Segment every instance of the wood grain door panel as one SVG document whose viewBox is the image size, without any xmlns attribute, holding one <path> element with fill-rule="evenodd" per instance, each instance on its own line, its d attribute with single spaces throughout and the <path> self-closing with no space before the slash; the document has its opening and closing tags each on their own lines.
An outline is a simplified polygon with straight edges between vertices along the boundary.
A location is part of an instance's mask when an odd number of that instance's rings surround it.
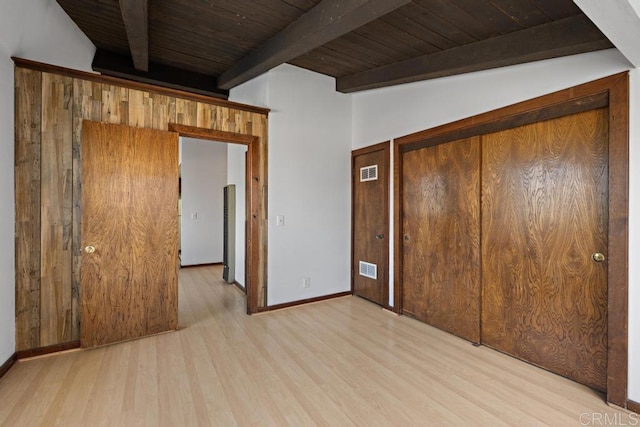
<svg viewBox="0 0 640 427">
<path fill-rule="evenodd" d="M 480 153 L 479 136 L 403 153 L 403 275 L 402 296 L 403 312 L 439 328 L 474 342 L 480 342 L 480 209 L 479 205 L 480 183 Z"/>
<path fill-rule="evenodd" d="M 380 150 L 354 155 L 353 160 L 353 257 L 352 261 L 353 277 L 353 290 L 354 294 L 383 306 L 388 305 L 388 250 L 389 244 L 388 235 L 388 154 L 384 147 Z M 359 275 L 359 265 L 360 261 L 377 265 L 377 275 L 376 279 Z M 378 165 L 378 178 L 374 180 L 361 182 L 360 177 L 360 168 Z"/>
<path fill-rule="evenodd" d="M 487 345 L 598 389 L 606 390 L 607 354 L 607 264 L 594 262 L 590 257 L 596 252 L 607 253 L 608 152 L 608 109 L 599 109 L 495 133 L 483 136 L 482 163 L 482 342 Z"/>
<path fill-rule="evenodd" d="M 95 246 L 95 253 L 83 252 L 81 273 L 82 299 L 81 339 L 83 347 L 102 345 L 175 329 L 177 325 L 178 211 L 178 135 L 174 133 L 84 121 L 82 131 L 82 247 Z"/>
</svg>

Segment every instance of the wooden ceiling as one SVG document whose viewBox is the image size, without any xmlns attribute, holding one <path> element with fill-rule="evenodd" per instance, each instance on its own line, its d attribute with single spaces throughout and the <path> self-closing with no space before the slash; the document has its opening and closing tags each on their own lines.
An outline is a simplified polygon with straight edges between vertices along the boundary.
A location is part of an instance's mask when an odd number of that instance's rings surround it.
<svg viewBox="0 0 640 427">
<path fill-rule="evenodd" d="M 613 46 L 571 0 L 227 0 L 99 0 L 56 0 L 97 48 L 93 68 L 102 73 L 225 97 L 230 89 L 284 62 L 334 77 L 338 91 L 350 92 L 609 48 Z"/>
</svg>

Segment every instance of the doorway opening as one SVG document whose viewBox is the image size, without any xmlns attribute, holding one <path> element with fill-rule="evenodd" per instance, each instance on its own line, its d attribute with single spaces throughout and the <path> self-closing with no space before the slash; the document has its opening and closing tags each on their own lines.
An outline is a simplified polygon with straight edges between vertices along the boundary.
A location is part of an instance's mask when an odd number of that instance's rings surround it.
<svg viewBox="0 0 640 427">
<path fill-rule="evenodd" d="M 246 203 L 246 161 L 247 149 L 246 145 L 212 141 L 189 137 L 180 137 L 179 162 L 180 166 L 179 203 L 178 213 L 179 219 L 179 254 L 181 267 L 191 267 L 207 265 L 233 265 L 233 274 L 227 277 L 227 282 L 235 284 L 245 293 Z M 225 205 L 225 192 L 229 192 L 228 188 L 233 188 L 236 196 L 232 207 Z M 236 242 L 229 245 L 229 250 L 225 251 L 226 242 Z M 224 218 L 228 212 L 234 218 Z M 226 224 L 230 226 L 227 231 Z"/>
</svg>

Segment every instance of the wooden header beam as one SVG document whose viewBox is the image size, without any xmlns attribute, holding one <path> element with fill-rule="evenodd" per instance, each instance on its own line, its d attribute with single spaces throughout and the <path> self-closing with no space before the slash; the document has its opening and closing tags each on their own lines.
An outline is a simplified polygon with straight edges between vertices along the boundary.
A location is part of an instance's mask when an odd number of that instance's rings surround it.
<svg viewBox="0 0 640 427">
<path fill-rule="evenodd" d="M 412 0 L 324 0 L 310 10 L 255 50 L 247 55 L 222 74 L 217 82 L 221 89 L 230 89 L 251 79 L 277 66 L 308 52 L 360 27 L 408 3 Z"/>
<path fill-rule="evenodd" d="M 149 42 L 148 19 L 148 0 L 119 0 L 120 8 L 135 69 L 142 72 L 147 72 L 149 67 Z"/>
<path fill-rule="evenodd" d="M 97 48 L 92 64 L 92 69 L 105 75 L 121 78 L 138 82 L 161 86 L 224 99 L 228 99 L 228 91 L 218 89 L 216 83 L 216 77 L 152 62 L 149 66 L 149 71 L 145 73 L 132 68 L 130 57 L 102 50 Z"/>
<path fill-rule="evenodd" d="M 584 14 L 571 17 L 466 45 L 434 53 L 338 78 L 336 82 L 337 91 L 345 93 L 377 88 L 482 70 L 575 54 L 610 48 L 614 47 Z"/>
</svg>

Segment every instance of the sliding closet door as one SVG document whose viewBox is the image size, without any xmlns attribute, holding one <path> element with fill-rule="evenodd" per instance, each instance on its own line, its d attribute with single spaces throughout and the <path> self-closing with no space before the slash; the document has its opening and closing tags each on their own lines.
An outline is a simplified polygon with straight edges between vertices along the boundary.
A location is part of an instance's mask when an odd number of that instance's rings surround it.
<svg viewBox="0 0 640 427">
<path fill-rule="evenodd" d="M 479 136 L 403 153 L 403 312 L 429 324 L 474 342 L 479 342 L 480 336 L 480 288 L 480 220 L 479 216 L 480 172 Z"/>
<path fill-rule="evenodd" d="M 600 109 L 533 124 L 483 136 L 482 175 L 482 342 L 487 345 L 598 389 L 606 389 L 607 355 L 607 286 L 608 114 L 606 109 Z"/>
</svg>

